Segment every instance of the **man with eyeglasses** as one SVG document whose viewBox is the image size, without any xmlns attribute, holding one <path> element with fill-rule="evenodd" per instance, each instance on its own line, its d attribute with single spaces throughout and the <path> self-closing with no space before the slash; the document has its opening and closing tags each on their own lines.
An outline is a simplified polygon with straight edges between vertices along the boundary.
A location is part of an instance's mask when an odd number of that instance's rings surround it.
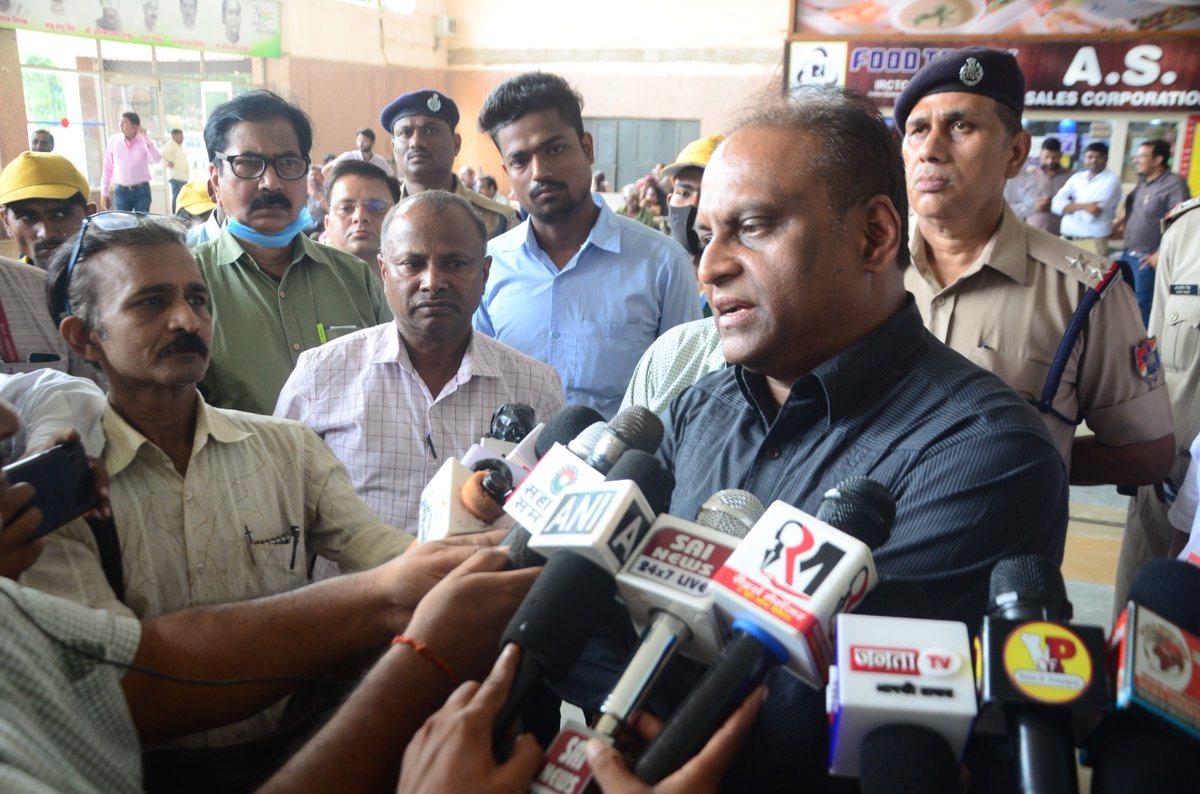
<svg viewBox="0 0 1200 794">
<path fill-rule="evenodd" d="M 356 257 L 310 240 L 301 233 L 310 221 L 305 210 L 312 130 L 308 115 L 272 92 L 263 90 L 244 93 L 217 108 L 208 119 L 204 133 L 215 200 L 228 216 L 220 236 L 193 249 L 210 291 L 214 324 L 211 365 L 200 387 L 212 405 L 270 415 L 281 388 L 302 352 L 342 335 L 393 320 L 379 282 L 366 263 Z"/>
<path fill-rule="evenodd" d="M 325 195 L 329 209 L 325 224 L 329 245 L 354 255 L 369 265 L 378 276 L 377 257 L 379 253 L 382 222 L 387 213 L 400 199 L 400 186 L 398 181 L 367 161 L 347 159 L 334 161 L 326 178 Z"/>
<path fill-rule="evenodd" d="M 403 176 L 402 198 L 428 190 L 442 190 L 454 193 L 468 201 L 483 219 L 490 240 L 517 225 L 516 213 L 508 206 L 477 193 L 471 184 L 466 184 L 452 171 L 454 160 L 461 148 L 461 136 L 455 131 L 460 118 L 456 102 L 440 92 L 424 89 L 400 95 L 381 111 L 380 123 L 393 134 L 393 145 L 396 167 Z"/>
</svg>

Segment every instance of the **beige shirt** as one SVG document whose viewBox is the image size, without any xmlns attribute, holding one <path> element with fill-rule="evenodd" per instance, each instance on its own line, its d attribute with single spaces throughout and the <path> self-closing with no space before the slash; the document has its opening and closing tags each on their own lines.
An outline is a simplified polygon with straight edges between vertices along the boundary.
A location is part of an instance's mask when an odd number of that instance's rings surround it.
<svg viewBox="0 0 1200 794">
<path fill-rule="evenodd" d="M 103 458 L 111 477 L 111 500 L 121 548 L 126 591 L 124 602 L 118 601 L 103 574 L 95 541 L 87 524 L 80 519 L 47 536 L 42 556 L 21 578 L 22 584 L 114 613 L 146 618 L 193 606 L 244 600 L 288 591 L 307 583 L 308 555 L 319 552 L 349 571 L 368 569 L 401 553 L 413 538 L 384 524 L 355 494 L 346 469 L 312 430 L 302 423 L 210 407 L 198 396 L 194 447 L 186 475 L 181 476 L 164 453 L 107 406 L 102 420 L 106 439 Z M 269 731 L 274 723 L 261 714 L 249 721 L 208 733 L 208 744 L 215 746 L 248 740 Z M 290 526 L 301 528 L 293 540 Z"/>
<path fill-rule="evenodd" d="M 160 149 L 160 153 L 164 161 L 169 160 L 173 163 L 168 167 L 169 179 L 173 180 L 188 181 L 190 176 L 190 169 L 185 148 L 171 137 Z"/>
<path fill-rule="evenodd" d="M 926 327 L 940 340 L 1005 381 L 1025 399 L 1038 400 L 1073 313 L 1087 291 L 1112 266 L 1109 261 L 1022 222 L 1006 207 L 1001 225 L 979 257 L 955 283 L 942 288 L 926 261 L 924 240 L 915 222 L 912 240 L 913 265 L 905 271 L 905 287 L 914 294 Z M 1052 405 L 1057 412 L 1070 419 L 1085 419 L 1102 445 L 1119 446 L 1158 439 L 1172 432 L 1170 409 L 1163 376 L 1141 378 L 1135 365 L 1134 349 L 1147 338 L 1132 291 L 1122 282 L 1111 287 L 1090 313 L 1088 324 L 1071 351 Z M 1068 467 L 1075 427 L 1047 412 L 1042 415 Z"/>
<path fill-rule="evenodd" d="M 1200 200 L 1195 200 L 1196 207 L 1181 215 L 1167 230 L 1161 240 L 1153 303 L 1149 320 L 1150 333 L 1158 338 L 1163 368 L 1170 388 L 1177 452 L 1170 479 L 1178 486 L 1183 483 L 1190 459 L 1189 446 L 1200 432 L 1200 401 L 1197 396 L 1200 385 Z"/>
</svg>

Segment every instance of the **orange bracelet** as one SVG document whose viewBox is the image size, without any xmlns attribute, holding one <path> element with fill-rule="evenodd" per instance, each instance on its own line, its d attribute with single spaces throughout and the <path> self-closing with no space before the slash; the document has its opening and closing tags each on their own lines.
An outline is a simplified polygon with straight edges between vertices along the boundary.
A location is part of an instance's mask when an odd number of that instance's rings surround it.
<svg viewBox="0 0 1200 794">
<path fill-rule="evenodd" d="M 394 637 L 391 645 L 403 644 L 413 648 L 418 654 L 427 659 L 440 669 L 449 679 L 453 686 L 457 687 L 461 682 L 448 663 L 431 650 L 427 644 L 422 641 L 401 634 Z"/>
</svg>

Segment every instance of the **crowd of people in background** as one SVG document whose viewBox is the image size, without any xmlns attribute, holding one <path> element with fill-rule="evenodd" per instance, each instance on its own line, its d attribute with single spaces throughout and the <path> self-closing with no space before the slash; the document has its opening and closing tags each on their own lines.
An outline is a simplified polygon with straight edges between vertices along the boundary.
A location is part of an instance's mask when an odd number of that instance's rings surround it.
<svg viewBox="0 0 1200 794">
<path fill-rule="evenodd" d="M 1116 610 L 1141 564 L 1182 551 L 1195 516 L 1173 511 L 1165 495 L 1200 477 L 1187 463 L 1198 432 L 1195 247 L 1177 239 L 1200 231 L 1166 141 L 1148 140 L 1136 150 L 1137 185 L 1123 202 L 1102 141 L 1086 145 L 1075 173 L 1059 139 L 1046 136 L 1032 166 L 1021 70 L 1010 53 L 973 46 L 935 58 L 907 84 L 889 126 L 868 99 L 837 89 L 805 89 L 785 103 L 760 99 L 724 133 L 704 136 L 614 193 L 582 121 L 583 97 L 561 76 L 534 71 L 506 79 L 488 94 L 472 123 L 497 148 L 501 173 L 463 164 L 460 106 L 436 87 L 400 94 L 354 134 L 354 147 L 313 162 L 314 127 L 299 104 L 266 90 L 247 91 L 214 109 L 202 130 L 206 174 L 196 179 L 181 128 L 159 144 L 130 110 L 106 144 L 97 207 L 87 180 L 41 129 L 0 174 L 0 209 L 23 262 L 0 258 L 0 399 L 0 431 L 14 460 L 79 438 L 97 475 L 97 507 L 38 540 L 29 485 L 0 481 L 0 620 L 6 628 L 4 692 L 11 710 L 0 755 L 12 786 L 104 791 L 472 790 L 525 791 L 542 751 L 526 736 L 506 761 L 492 757 L 491 719 L 517 671 L 516 650 L 498 651 L 499 634 L 539 572 L 507 569 L 501 531 L 415 545 L 423 490 L 442 466 L 487 433 L 497 405 L 523 403 L 544 423 L 568 406 L 588 406 L 607 421 L 629 406 L 646 406 L 666 425 L 658 457 L 672 474 L 671 514 L 692 518 L 712 492 L 734 486 L 814 512 L 824 491 L 853 474 L 871 474 L 897 497 L 891 537 L 873 556 L 881 574 L 925 587 L 937 618 L 979 624 L 992 565 L 1016 553 L 1063 561 L 1069 484 L 1114 484 L 1134 493 L 1117 584 Z M 777 669 L 694 760 L 666 781 L 678 791 L 715 791 L 726 769 L 739 790 L 824 789 L 827 735 L 821 696 Z M 561 688 L 595 711 L 637 638 L 610 626 Z M 627 791 L 633 776 L 613 748 L 590 743 L 587 753 L 603 790 Z M 163 162 L 171 212 L 150 214 L 153 165 Z M 248 679 L 243 687 L 192 686 L 195 680 Z M 700 673 L 680 666 L 677 683 L 684 692 Z"/>
</svg>

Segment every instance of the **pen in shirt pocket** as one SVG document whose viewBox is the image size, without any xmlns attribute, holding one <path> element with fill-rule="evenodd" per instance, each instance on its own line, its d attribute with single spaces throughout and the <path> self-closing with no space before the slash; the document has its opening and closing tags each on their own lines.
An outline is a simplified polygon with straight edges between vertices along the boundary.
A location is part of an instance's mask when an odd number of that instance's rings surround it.
<svg viewBox="0 0 1200 794">
<path fill-rule="evenodd" d="M 434 459 L 437 459 L 438 455 L 432 441 L 431 434 L 427 434 L 425 438 L 426 445 Z"/>
</svg>

